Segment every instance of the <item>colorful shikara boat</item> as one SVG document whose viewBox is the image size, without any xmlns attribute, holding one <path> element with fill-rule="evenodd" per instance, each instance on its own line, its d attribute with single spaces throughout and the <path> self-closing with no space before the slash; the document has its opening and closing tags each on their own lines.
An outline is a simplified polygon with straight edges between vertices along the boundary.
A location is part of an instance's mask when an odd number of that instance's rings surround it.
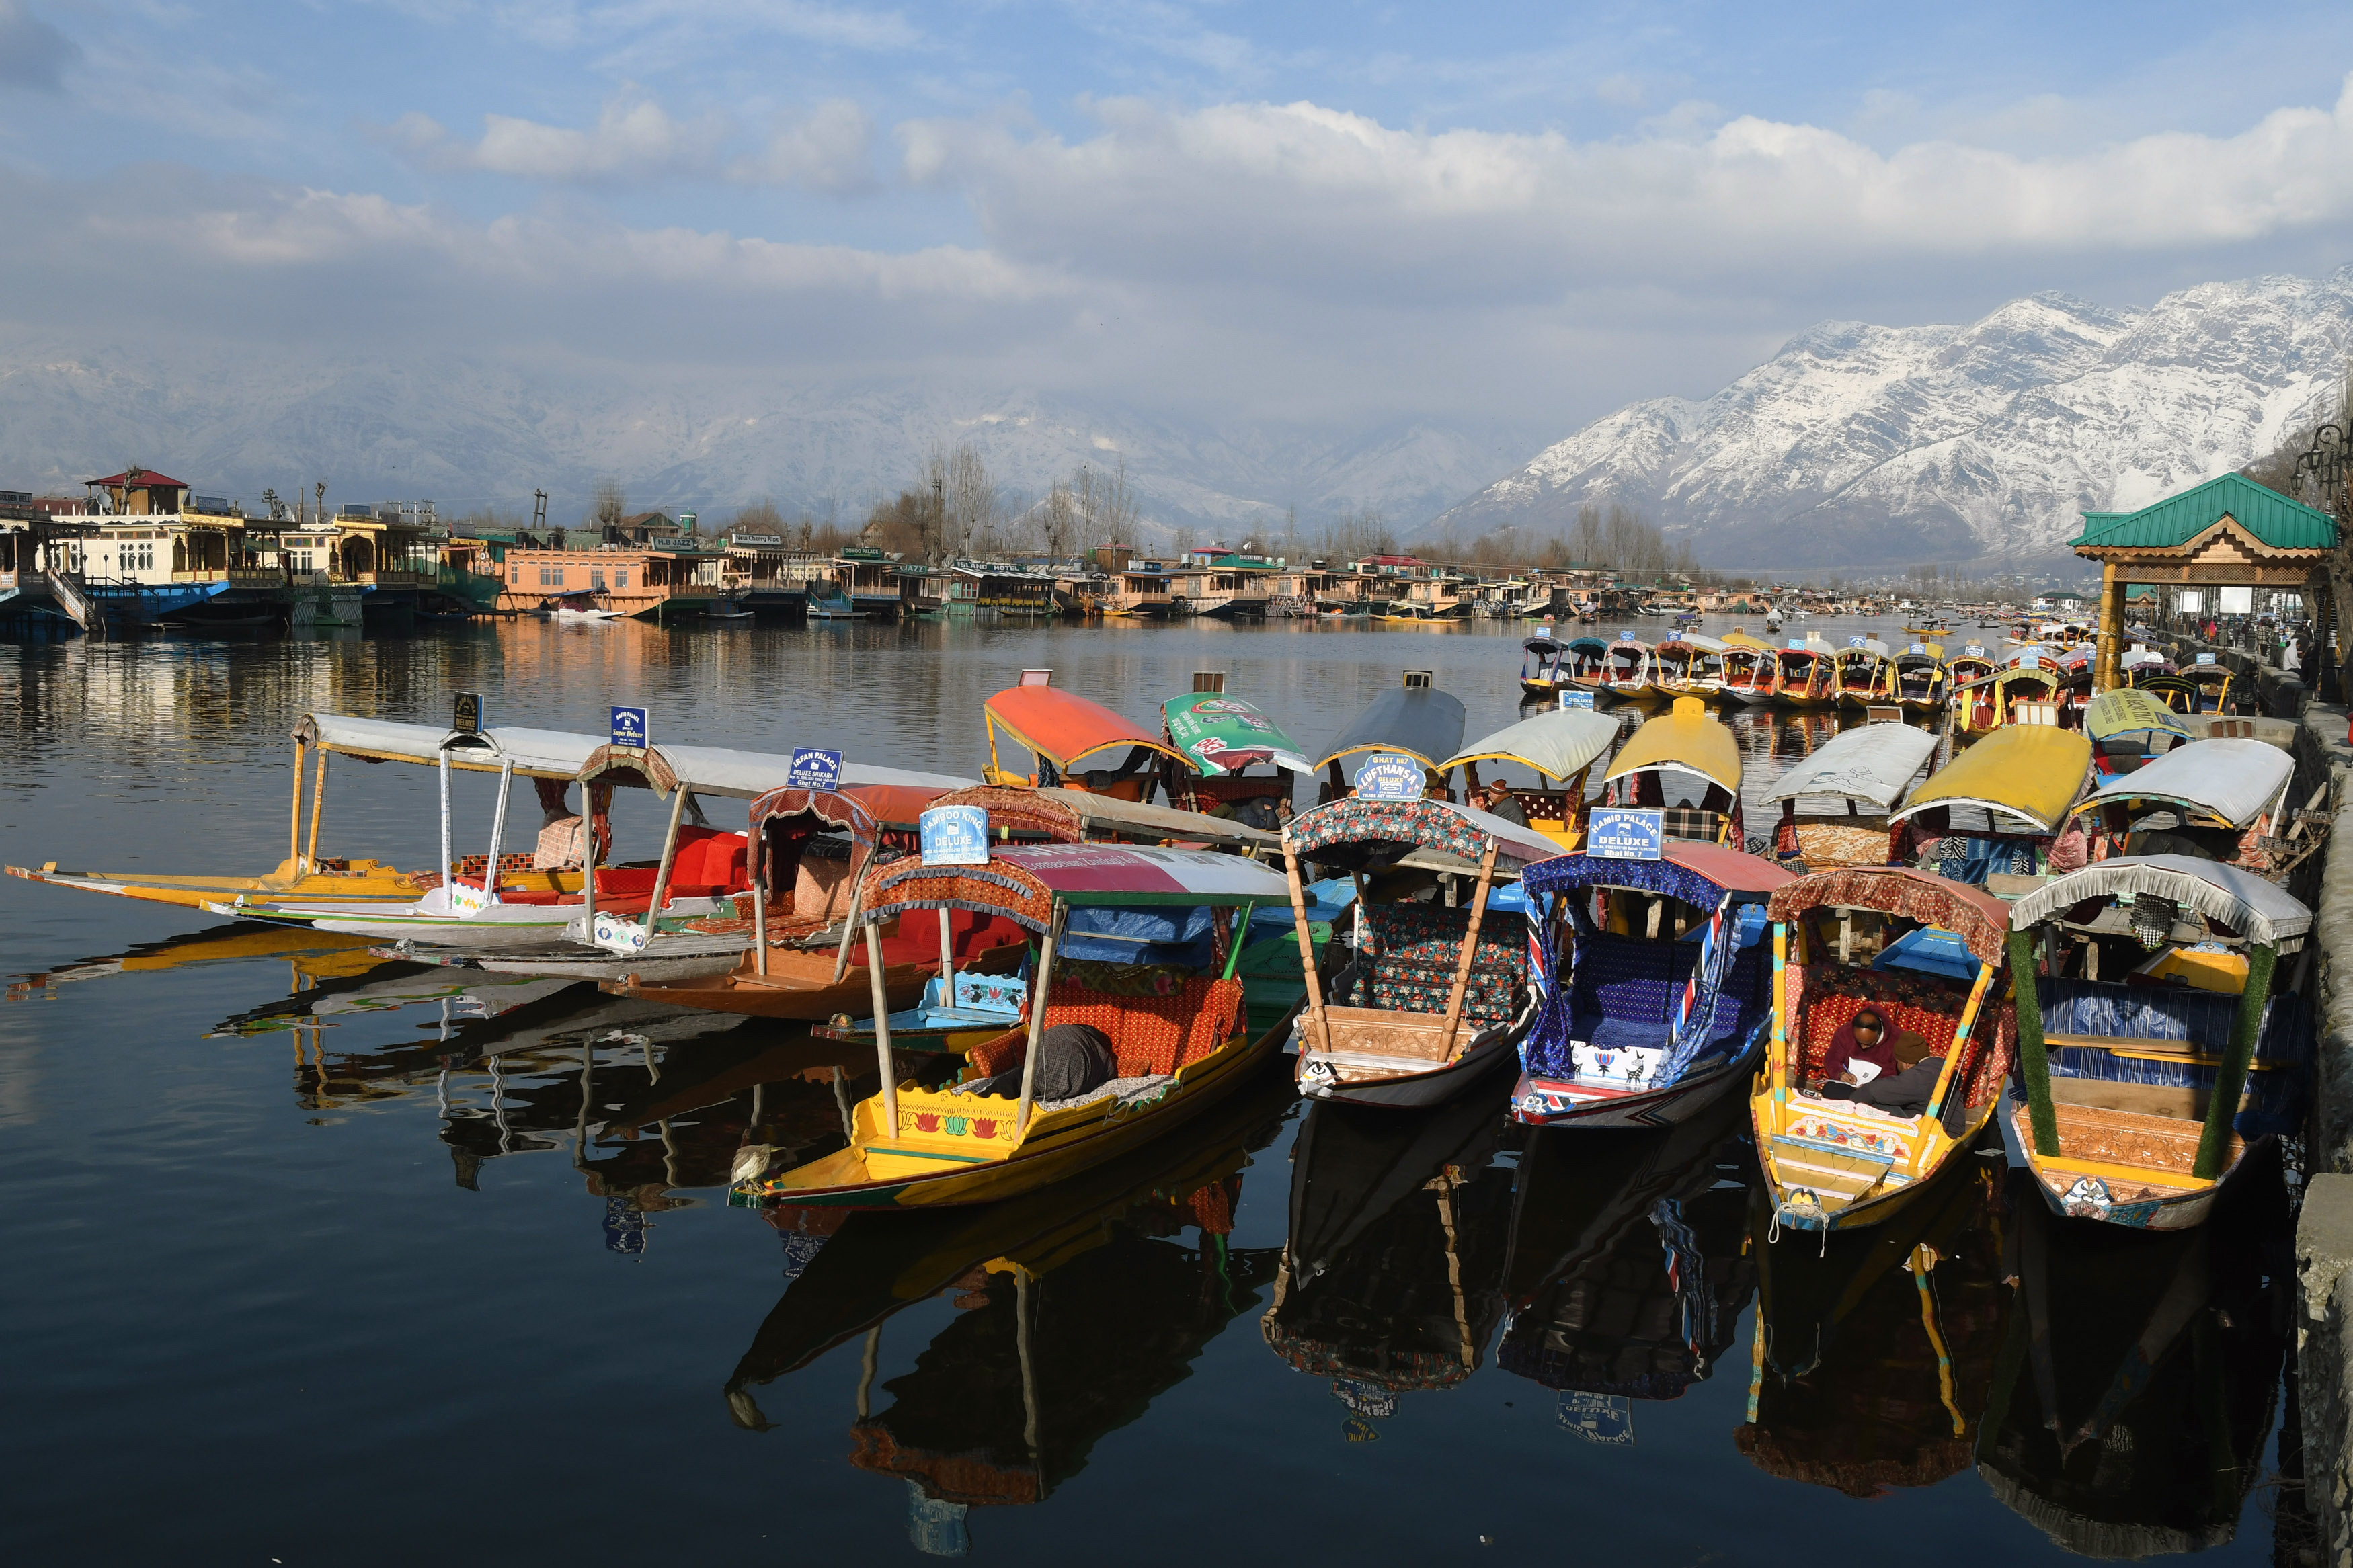
<svg viewBox="0 0 2353 1568">
<path fill-rule="evenodd" d="M 1980 643 L 1965 644 L 1959 654 L 1947 658 L 1946 663 L 1947 700 L 1962 687 L 1994 674 L 2000 667 L 1987 645 Z"/>
<path fill-rule="evenodd" d="M 1345 767 L 1349 758 L 1363 758 L 1378 752 L 1400 754 L 1419 762 L 1431 775 L 1434 788 L 1440 761 L 1455 753 L 1462 741 L 1466 715 L 1461 700 L 1433 686 L 1430 670 L 1406 670 L 1402 685 L 1378 696 L 1329 742 L 1315 766 L 1324 776 L 1319 794 L 1324 801 L 1345 797 L 1352 787 Z"/>
<path fill-rule="evenodd" d="M 2186 714 L 2234 713 L 2240 710 L 2232 689 L 2233 672 L 2211 653 L 2197 654 L 2197 662 L 2162 673 L 2145 664 L 2127 673 L 2129 685 L 2160 699 L 2176 711 Z"/>
<path fill-rule="evenodd" d="M 1911 825 L 1895 858 L 1909 860 L 1933 844 L 1939 850 L 1930 869 L 1949 879 L 1982 885 L 1989 875 L 2033 875 L 2046 863 L 2052 843 L 2094 780 L 2090 741 L 2081 731 L 2040 725 L 2010 725 L 2000 728 L 1935 772 L 1888 816 L 1891 827 Z"/>
<path fill-rule="evenodd" d="M 1606 646 L 1596 688 L 1599 694 L 1618 701 L 1639 701 L 1657 694 L 1654 650 L 1629 631 L 1621 631 L 1618 638 Z"/>
<path fill-rule="evenodd" d="M 1288 1013 L 1254 1034 L 1243 1013 L 1243 984 L 1234 974 L 1249 910 L 1291 899 L 1283 879 L 1250 859 L 1209 852 L 1090 845 L 1038 845 L 995 851 L 985 866 L 926 866 L 911 860 L 876 868 L 860 889 L 873 1013 L 888 1017 L 882 988 L 881 928 L 917 911 L 947 910 L 1013 921 L 1041 938 L 1026 1030 L 1013 1029 L 964 1058 L 923 1057 L 937 1067 L 902 1080 L 886 1027 L 876 1033 L 882 1089 L 856 1106 L 850 1146 L 783 1173 L 740 1178 L 737 1189 L 749 1198 L 826 1206 L 914 1208 L 994 1201 L 1033 1190 L 1106 1161 L 1189 1121 L 1248 1081 L 1250 1070 L 1279 1052 L 1291 1029 Z M 1057 974 L 1057 949 L 1067 934 L 1109 931 L 1135 915 L 1169 927 L 1187 942 L 1208 945 L 1214 962 L 1165 987 L 1131 984 L 1126 965 Z M 1064 1102 L 1040 1101 L 1034 1089 L 1038 1039 L 1048 1026 L 1086 1024 L 1107 1037 L 1117 1065 L 1113 1079 Z M 1023 1070 L 1018 1100 L 957 1090 L 1018 1067 Z"/>
<path fill-rule="evenodd" d="M 1534 1126 L 1651 1129 L 1691 1120 L 1752 1073 L 1770 1024 L 1769 973 L 1763 946 L 1764 904 L 1772 890 L 1795 879 L 1790 871 L 1721 845 L 1669 842 L 1658 859 L 1618 859 L 1579 853 L 1552 858 L 1523 873 L 1523 888 L 1533 906 L 1558 911 L 1539 923 L 1537 939 L 1545 947 L 1546 998 L 1521 1051 L 1525 1068 L 1514 1095 L 1513 1117 Z"/>
<path fill-rule="evenodd" d="M 2120 775 L 2133 772 L 2152 758 L 2189 742 L 2191 738 L 2188 727 L 2158 696 L 2126 687 L 2105 691 L 2094 698 L 2086 709 L 2084 729 L 2094 751 L 2094 764 L 2104 775 Z"/>
<path fill-rule="evenodd" d="M 1194 691 L 1168 700 L 1163 706 L 1164 738 L 1186 758 L 1189 768 L 1168 780 L 1172 803 L 1190 812 L 1204 813 L 1220 809 L 1258 817 L 1261 827 L 1273 826 L 1273 804 L 1292 799 L 1296 775 L 1313 778 L 1317 771 L 1301 746 L 1255 704 L 1226 694 L 1222 674 L 1196 674 Z"/>
<path fill-rule="evenodd" d="M 2031 720 L 2064 721 L 2068 712 L 2061 703 L 2062 673 L 2054 658 L 2038 650 L 2025 650 L 2016 657 L 2024 662 L 2016 662 L 1952 690 L 1952 724 L 1957 736 L 1975 738 L 2011 724 Z M 2021 703 L 2029 705 L 2031 711 L 2021 711 Z"/>
<path fill-rule="evenodd" d="M 293 790 L 288 858 L 270 872 L 253 875 L 185 876 L 143 872 L 59 872 L 53 862 L 36 868 L 7 866 L 6 874 L 42 884 L 199 909 L 245 894 L 261 900 L 332 900 L 339 903 L 410 904 L 422 888 L 416 876 L 375 860 L 319 854 L 330 755 L 436 767 L 445 756 L 458 770 L 497 773 L 505 765 L 546 784 L 569 780 L 598 742 L 595 737 L 505 726 L 469 737 L 430 726 L 328 714 L 310 714 L 294 730 Z M 316 754 L 307 838 L 302 826 L 305 750 Z"/>
<path fill-rule="evenodd" d="M 1897 679 L 1889 646 L 1874 638 L 1853 637 L 1835 654 L 1834 668 L 1841 705 L 1859 711 L 1873 706 L 1894 706 Z"/>
<path fill-rule="evenodd" d="M 1740 790 L 1742 765 L 1737 741 L 1728 726 L 1713 717 L 1699 699 L 1679 698 L 1669 712 L 1648 720 L 1620 746 L 1602 782 L 1601 805 L 1664 809 L 1664 830 L 1667 837 L 1739 846 L 1745 839 Z"/>
<path fill-rule="evenodd" d="M 2120 668 L 2128 685 L 2139 678 L 2177 674 L 2176 663 L 2166 654 L 2157 649 L 2136 646 L 2120 656 Z"/>
<path fill-rule="evenodd" d="M 1755 1134 L 1779 1226 L 1810 1230 L 1846 1229 L 1877 1225 L 1915 1199 L 1949 1164 L 1959 1163 L 1991 1115 L 2015 1055 L 2014 1024 L 1995 991 L 2007 954 L 2008 909 L 1989 893 L 1905 868 L 1852 868 L 1808 876 L 1777 889 L 1767 908 L 1773 925 L 1773 1037 L 1750 1100 Z M 1885 1019 L 1887 1036 L 1917 1034 L 1944 1061 L 1923 1112 L 1910 1117 L 1820 1094 L 1817 1088 L 1843 1070 L 1830 1058 L 1839 1030 L 1867 1006 Z"/>
<path fill-rule="evenodd" d="M 1893 700 L 1909 715 L 1925 716 L 1942 712 L 1947 702 L 1948 679 L 1942 658 L 1942 646 L 1915 642 L 1894 656 Z"/>
<path fill-rule="evenodd" d="M 1545 634 L 1523 639 L 1524 654 L 1520 682 L 1525 700 L 1554 702 L 1560 691 L 1578 689 L 1571 684 L 1566 666 L 1569 644 Z"/>
<path fill-rule="evenodd" d="M 1779 805 L 1780 817 L 1774 828 L 1772 854 L 1812 871 L 1844 866 L 1878 866 L 1892 863 L 1890 816 L 1937 749 L 1937 737 L 1932 732 L 1898 722 L 1880 722 L 1841 731 L 1809 755 L 1788 763 L 1759 805 Z M 1838 809 L 1821 809 L 1833 801 Z"/>
<path fill-rule="evenodd" d="M 1840 696 L 1835 663 L 1827 644 L 1799 640 L 1775 652 L 1777 669 L 1774 699 L 1782 705 L 1802 709 L 1833 708 L 1839 705 Z"/>
<path fill-rule="evenodd" d="M 2308 1011 L 2292 992 L 2273 992 L 2276 959 L 2303 946 L 2312 913 L 2282 889 L 2240 868 L 2177 854 L 2109 858 L 2048 883 L 2012 906 L 2009 945 L 2018 981 L 2019 1072 L 2002 1119 L 2006 1142 L 2055 1212 L 2138 1229 L 2178 1230 L 2204 1223 L 2221 1192 L 2254 1164 L 2268 1142 L 2300 1129 L 2311 1047 Z"/>
<path fill-rule="evenodd" d="M 1722 661 L 1723 676 L 1714 694 L 1720 699 L 1749 706 L 1771 706 L 1778 691 L 1780 668 L 1776 649 L 1736 635 L 1729 639 Z"/>
<path fill-rule="evenodd" d="M 2295 765 L 2290 753 L 2256 740 L 2225 738 L 2193 742 L 2175 747 L 2128 773 L 2109 778 L 2073 809 L 2108 853 L 2136 855 L 2179 851 L 2267 875 L 2272 866 L 2263 841 L 2283 823 Z"/>
<path fill-rule="evenodd" d="M 991 784 L 1060 786 L 1149 803 L 1167 763 L 1189 773 L 1193 764 L 1175 747 L 1103 706 L 1051 685 L 1050 670 L 1024 671 L 1021 684 L 992 695 L 984 705 L 989 755 L 985 779 Z M 1021 748 L 1031 755 L 1029 772 L 1007 769 L 1000 745 Z M 1122 752 L 1116 767 L 1082 767 L 1088 761 L 1109 761 L 1111 752 Z"/>
<path fill-rule="evenodd" d="M 1724 678 L 1724 656 L 1730 646 L 1717 639 L 1689 632 L 1660 642 L 1653 650 L 1654 684 L 1659 694 L 1671 698 L 1691 696 L 1704 700 L 1713 698 Z"/>
<path fill-rule="evenodd" d="M 1494 879 L 1558 853 L 1556 842 L 1534 829 L 1444 801 L 1350 798 L 1303 814 L 1285 829 L 1283 844 L 1290 896 L 1302 933 L 1308 923 L 1300 863 L 1345 871 L 1358 882 L 1356 959 L 1324 987 L 1303 934 L 1299 952 L 1308 991 L 1297 1074 L 1302 1092 L 1311 1098 L 1390 1108 L 1422 1107 L 1451 1098 L 1507 1060 L 1535 1010 L 1529 982 L 1527 921 L 1516 912 L 1490 909 Z M 1468 905 L 1384 900 L 1367 877 L 1400 867 L 1453 879 L 1474 879 Z"/>
<path fill-rule="evenodd" d="M 1461 769 L 1460 789 L 1450 786 L 1449 796 L 1467 802 L 1482 788 L 1479 764 L 1514 764 L 1536 773 L 1540 781 L 1532 786 L 1511 785 L 1511 795 L 1530 827 L 1552 839 L 1564 850 L 1578 847 L 1583 835 L 1585 781 L 1589 770 L 1623 732 L 1617 719 L 1583 710 L 1556 710 L 1534 715 L 1472 743 L 1440 763 L 1441 777 L 1450 780 Z"/>
</svg>

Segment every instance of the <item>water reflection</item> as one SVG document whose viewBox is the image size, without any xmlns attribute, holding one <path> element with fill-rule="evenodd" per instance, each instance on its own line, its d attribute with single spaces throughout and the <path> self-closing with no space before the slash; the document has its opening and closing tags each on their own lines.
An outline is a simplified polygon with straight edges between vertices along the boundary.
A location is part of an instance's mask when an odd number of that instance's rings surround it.
<svg viewBox="0 0 2353 1568">
<path fill-rule="evenodd" d="M 1476 1372 L 1503 1312 L 1503 1277 L 1514 1173 L 1497 1162 L 1507 1126 L 1503 1101 L 1511 1079 L 1492 1079 L 1446 1106 L 1418 1114 L 1320 1102 L 1305 1114 L 1293 1148 L 1288 1244 L 1261 1331 L 1269 1346 L 1295 1370 L 1326 1380 L 1345 1411 L 1340 1428 L 1349 1441 L 1377 1441 L 1380 1421 L 1397 1414 L 1401 1394 L 1455 1387 Z"/>
</svg>

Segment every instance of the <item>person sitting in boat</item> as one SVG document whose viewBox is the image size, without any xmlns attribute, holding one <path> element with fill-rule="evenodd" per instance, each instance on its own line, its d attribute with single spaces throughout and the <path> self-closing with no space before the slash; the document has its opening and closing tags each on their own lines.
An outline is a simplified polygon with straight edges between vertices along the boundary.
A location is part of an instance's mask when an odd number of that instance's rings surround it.
<svg viewBox="0 0 2353 1568">
<path fill-rule="evenodd" d="M 1525 815 L 1509 785 L 1500 779 L 1487 784 L 1479 799 L 1473 803 L 1488 814 L 1524 827 L 1527 826 Z"/>
<path fill-rule="evenodd" d="M 1117 1077 L 1116 1060 L 1110 1039 L 1103 1031 L 1087 1025 L 1065 1024 L 1049 1026 L 1039 1035 L 1038 1062 L 1033 1089 L 1037 1101 L 1047 1102 L 1073 1099 L 1085 1094 Z M 1023 1065 L 1018 1061 L 994 1077 L 962 1086 L 955 1092 L 1018 1100 L 1022 1090 Z"/>
<path fill-rule="evenodd" d="M 1834 1081 L 1850 1086 L 1866 1085 L 1878 1077 L 1894 1072 L 1899 1065 L 1894 1040 L 1889 1038 L 1883 1014 L 1874 1007 L 1865 1006 L 1833 1034 L 1827 1061 L 1838 1068 Z M 1899 1035 L 1900 1038 L 1918 1039 L 1917 1036 Z"/>
<path fill-rule="evenodd" d="M 1825 1085 L 1826 1098 L 1847 1099 L 1903 1117 L 1915 1117 L 1925 1112 L 1946 1063 L 1943 1055 L 1934 1054 L 1923 1037 L 1908 1031 L 1897 1031 L 1891 1044 L 1897 1068 L 1893 1073 L 1880 1075 L 1857 1087 Z"/>
</svg>

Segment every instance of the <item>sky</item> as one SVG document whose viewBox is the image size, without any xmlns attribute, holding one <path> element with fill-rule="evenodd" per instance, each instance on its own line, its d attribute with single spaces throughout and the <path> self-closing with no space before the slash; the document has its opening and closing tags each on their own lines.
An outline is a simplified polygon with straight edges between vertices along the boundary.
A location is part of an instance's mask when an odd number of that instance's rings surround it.
<svg viewBox="0 0 2353 1568">
<path fill-rule="evenodd" d="M 2332 270 L 2353 257 L 2353 6 L 2286 3 L 2257 16 L 2207 5 L 1625 5 L 852 4 L 830 0 L 335 0 L 220 5 L 163 0 L 0 0 L 0 338 L 50 347 L 205 344 L 264 365 L 304 354 L 425 367 L 448 355 L 651 376 L 781 375 L 814 385 L 927 381 L 1113 398 L 1175 415 L 1343 426 L 1410 418 L 1490 419 L 1561 433 L 1640 396 L 1707 395 L 1816 321 L 1962 321 L 2037 289 L 2132 306 L 2208 279 Z"/>
</svg>

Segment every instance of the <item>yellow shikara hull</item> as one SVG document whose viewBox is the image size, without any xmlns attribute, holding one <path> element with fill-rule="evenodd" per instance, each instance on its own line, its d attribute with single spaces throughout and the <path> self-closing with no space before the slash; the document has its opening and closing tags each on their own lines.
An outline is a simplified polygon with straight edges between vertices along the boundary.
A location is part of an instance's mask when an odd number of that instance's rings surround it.
<svg viewBox="0 0 2353 1568">
<path fill-rule="evenodd" d="M 1291 1030 L 1296 1006 L 1254 1039 L 1239 1032 L 1217 1051 L 1181 1068 L 1159 1102 L 1119 1113 L 1105 1102 L 1035 1115 L 1028 1130 L 1005 1138 L 969 1137 L 964 1147 L 1007 1144 L 985 1156 L 955 1152 L 956 1137 L 901 1133 L 884 1141 L 881 1096 L 868 1097 L 856 1108 L 857 1140 L 844 1150 L 738 1189 L 752 1200 L 822 1206 L 916 1208 L 988 1203 L 1024 1194 L 1124 1153 L 1194 1119 L 1250 1081 L 1255 1069 L 1279 1053 Z M 973 1112 L 1000 1106 L 1011 1112 L 1013 1102 L 938 1095 L 902 1086 L 899 1099 L 902 1125 L 924 1115 L 944 1122 L 948 1111 L 978 1128 Z"/>
<path fill-rule="evenodd" d="M 1947 1134 L 1938 1119 L 1867 1117 L 1834 1103 L 1777 1099 L 1768 1070 L 1757 1079 L 1751 1100 L 1752 1127 L 1773 1206 L 1781 1226 L 1811 1231 L 1857 1229 L 1883 1223 L 1914 1203 L 1947 1169 L 1960 1163 L 1994 1110 L 1999 1096 L 1968 1110 L 1958 1138 Z"/>
<path fill-rule="evenodd" d="M 205 877 L 149 873 L 58 872 L 53 862 L 37 868 L 5 866 L 5 874 L 37 883 L 195 909 L 246 895 L 275 900 L 411 902 L 419 895 L 408 874 L 371 859 L 349 860 L 344 870 L 300 873 L 290 858 L 269 873 L 253 876 Z"/>
</svg>

